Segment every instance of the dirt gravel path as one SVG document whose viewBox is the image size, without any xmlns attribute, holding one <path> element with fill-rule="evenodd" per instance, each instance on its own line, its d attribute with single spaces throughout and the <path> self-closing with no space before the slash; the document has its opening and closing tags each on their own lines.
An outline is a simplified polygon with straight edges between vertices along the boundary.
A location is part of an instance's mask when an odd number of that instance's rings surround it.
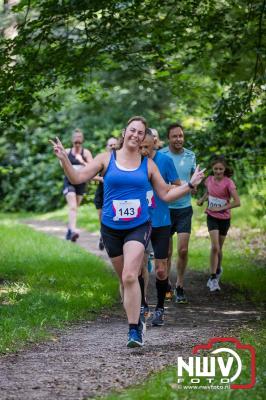
<svg viewBox="0 0 266 400">
<path fill-rule="evenodd" d="M 119 305 L 112 310 L 104 313 L 96 320 L 69 327 L 62 332 L 55 332 L 55 340 L 31 346 L 14 354 L 0 357 L 0 400 L 81 400 L 104 394 L 111 390 L 118 389 L 141 382 L 151 373 L 160 369 L 167 365 L 175 364 L 178 355 L 191 355 L 191 349 L 196 344 L 202 343 L 214 336 L 222 336 L 238 329 L 261 318 L 260 312 L 248 301 L 239 303 L 232 299 L 232 288 L 222 285 L 222 292 L 217 295 L 210 295 L 206 288 L 206 278 L 203 274 L 188 270 L 187 279 L 187 292 L 190 304 L 183 306 L 167 302 L 165 327 L 156 328 L 147 327 L 146 343 L 143 349 L 126 349 L 126 343 L 127 325 L 124 312 Z M 64 239 L 65 225 L 59 222 L 51 221 L 31 221 L 24 222 L 35 229 Z M 98 235 L 83 231 L 77 244 L 107 260 L 106 253 L 98 250 Z M 155 302 L 155 295 L 154 276 L 152 276 L 149 290 L 150 294 L 149 300 L 152 307 Z"/>
</svg>

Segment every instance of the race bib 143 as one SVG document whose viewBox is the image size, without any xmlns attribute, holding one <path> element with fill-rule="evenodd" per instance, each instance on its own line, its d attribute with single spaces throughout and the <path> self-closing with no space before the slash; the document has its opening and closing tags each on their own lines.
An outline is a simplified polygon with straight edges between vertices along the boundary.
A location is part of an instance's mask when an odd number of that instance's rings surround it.
<svg viewBox="0 0 266 400">
<path fill-rule="evenodd" d="M 115 215 L 113 218 L 114 221 L 120 221 L 118 220 L 128 221 L 139 217 L 141 212 L 141 207 L 140 200 L 138 199 L 134 199 L 130 200 L 113 200 L 113 208 Z"/>
</svg>

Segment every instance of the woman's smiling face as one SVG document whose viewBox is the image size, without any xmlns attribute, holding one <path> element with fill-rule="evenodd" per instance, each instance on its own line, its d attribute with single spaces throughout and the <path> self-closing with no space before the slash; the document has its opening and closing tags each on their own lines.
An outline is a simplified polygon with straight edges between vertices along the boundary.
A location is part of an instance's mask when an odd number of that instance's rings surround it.
<svg viewBox="0 0 266 400">
<path fill-rule="evenodd" d="M 140 121 L 136 120 L 129 123 L 125 130 L 124 137 L 124 144 L 132 148 L 139 147 L 145 136 L 145 130 L 146 128 L 142 121 Z"/>
</svg>

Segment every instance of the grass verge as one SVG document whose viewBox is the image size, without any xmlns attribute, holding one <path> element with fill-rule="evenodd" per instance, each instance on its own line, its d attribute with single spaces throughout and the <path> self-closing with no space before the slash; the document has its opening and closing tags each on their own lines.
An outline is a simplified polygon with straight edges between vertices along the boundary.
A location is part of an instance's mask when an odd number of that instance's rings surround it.
<svg viewBox="0 0 266 400">
<path fill-rule="evenodd" d="M 95 232 L 99 230 L 99 225 L 100 227 L 97 211 L 93 204 L 85 205 L 81 205 L 78 210 L 77 219 L 77 227 L 85 229 L 91 232 Z M 66 206 L 64 208 L 54 211 L 48 213 L 35 215 L 34 218 L 41 220 L 56 220 L 67 223 L 68 219 L 68 211 Z"/>
<path fill-rule="evenodd" d="M 146 381 L 142 384 L 132 388 L 119 392 L 113 393 L 105 397 L 101 397 L 101 399 L 110 400 L 150 400 L 154 399 L 185 400 L 193 399 L 202 400 L 227 400 L 231 399 L 240 400 L 264 400 L 265 396 L 265 388 L 266 380 L 265 376 L 266 362 L 264 355 L 264 351 L 266 344 L 266 327 L 262 325 L 255 329 L 251 328 L 243 330 L 237 337 L 243 344 L 250 344 L 256 349 L 256 385 L 251 389 L 224 390 L 210 389 L 199 389 L 179 388 L 177 382 L 177 367 L 171 367 L 153 375 Z M 240 374 L 241 383 L 246 383 L 250 382 L 249 363 L 250 359 L 247 353 L 242 353 L 238 352 L 241 358 L 243 365 L 241 376 Z M 182 385 L 191 385 L 189 377 L 184 377 L 185 381 Z"/>
<path fill-rule="evenodd" d="M 15 219 L 4 219 L 0 228 L 0 233 L 2 240 L 0 251 L 0 272 L 0 352 L 6 352 L 20 349 L 24 343 L 51 337 L 49 329 L 53 327 L 60 328 L 69 322 L 92 318 L 101 308 L 111 306 L 116 300 L 118 291 L 117 286 L 117 281 L 109 268 L 105 265 L 103 261 L 71 243 L 67 243 L 56 238 L 38 233 L 27 227 L 16 223 Z"/>
</svg>

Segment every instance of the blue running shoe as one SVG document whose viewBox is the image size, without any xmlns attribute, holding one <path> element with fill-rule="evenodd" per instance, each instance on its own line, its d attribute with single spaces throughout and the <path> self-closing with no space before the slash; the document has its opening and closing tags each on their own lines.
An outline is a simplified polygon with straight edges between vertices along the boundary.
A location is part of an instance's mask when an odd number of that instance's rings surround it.
<svg viewBox="0 0 266 400">
<path fill-rule="evenodd" d="M 128 334 L 128 338 L 127 347 L 129 348 L 142 347 L 144 343 L 143 342 L 142 334 L 140 330 L 141 329 L 130 329 Z"/>
<path fill-rule="evenodd" d="M 72 231 L 69 229 L 68 229 L 66 234 L 65 237 L 66 240 L 71 240 Z"/>
<path fill-rule="evenodd" d="M 140 315 L 140 319 L 145 322 L 146 322 L 146 321 L 150 316 L 150 309 L 148 304 L 147 304 L 143 306 L 141 306 Z"/>
<path fill-rule="evenodd" d="M 188 302 L 188 301 L 185 294 L 184 289 L 179 286 L 175 289 L 175 302 L 179 304 L 187 304 Z"/>
<path fill-rule="evenodd" d="M 141 306 L 140 311 L 140 321 L 146 322 L 145 321 L 145 306 Z"/>
<path fill-rule="evenodd" d="M 153 269 L 153 264 L 152 266 L 151 258 L 149 258 L 148 261 L 147 268 L 149 273 L 151 273 Z"/>
<path fill-rule="evenodd" d="M 152 326 L 163 326 L 164 324 L 164 310 L 163 308 L 159 308 L 154 312 L 153 317 L 151 322 L 152 324 Z"/>
</svg>

